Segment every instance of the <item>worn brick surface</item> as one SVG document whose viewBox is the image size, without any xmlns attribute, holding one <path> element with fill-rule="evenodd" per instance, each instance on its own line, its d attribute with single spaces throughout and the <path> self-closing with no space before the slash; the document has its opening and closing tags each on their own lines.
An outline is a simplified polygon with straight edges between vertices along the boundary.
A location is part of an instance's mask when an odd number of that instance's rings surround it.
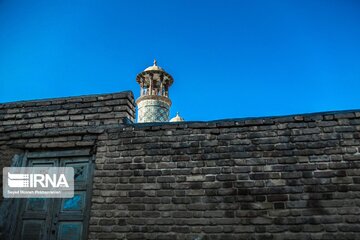
<svg viewBox="0 0 360 240">
<path fill-rule="evenodd" d="M 29 150 L 69 149 L 91 147 L 96 157 L 88 239 L 216 239 L 360 239 L 360 111 L 333 112 L 269 118 L 236 119 L 208 122 L 197 122 L 138 124 L 129 123 L 135 118 L 132 93 L 113 94 L 4 104 L 0 106 L 0 166 L 10 166 L 13 155 Z M 6 224 L 2 222 L 1 232 L 7 232 Z"/>
<path fill-rule="evenodd" d="M 59 128 L 90 126 L 107 125 L 123 123 L 122 121 L 126 118 L 131 121 L 134 121 L 134 110 L 133 96 L 131 92 L 124 92 L 112 94 L 94 95 L 75 97 L 51 99 L 17 102 L 0 104 L 0 133 L 12 132 L 22 130 L 35 130 Z"/>
<path fill-rule="evenodd" d="M 359 114 L 355 112 L 342 112 L 258 119 L 240 119 L 210 122 L 194 122 L 158 124 L 135 124 L 107 130 L 98 142 L 101 147 L 96 154 L 98 162 L 95 173 L 94 198 L 91 212 L 90 239 L 97 239 L 258 239 L 359 239 L 360 223 L 360 191 Z M 114 220 L 121 221 L 121 227 L 117 224 L 100 224 L 104 220 Z M 109 190 L 109 182 L 116 187 Z M 119 166 L 113 166 L 115 161 Z"/>
</svg>

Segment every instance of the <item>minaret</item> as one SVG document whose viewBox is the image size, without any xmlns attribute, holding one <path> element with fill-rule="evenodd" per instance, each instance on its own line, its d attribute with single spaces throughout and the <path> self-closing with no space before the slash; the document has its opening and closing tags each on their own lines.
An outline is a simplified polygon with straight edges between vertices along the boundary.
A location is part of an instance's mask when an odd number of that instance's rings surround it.
<svg viewBox="0 0 360 240">
<path fill-rule="evenodd" d="M 139 84 L 141 89 L 140 92 L 140 97 L 136 101 L 138 109 L 138 123 L 149 122 L 169 122 L 169 113 L 171 104 L 171 100 L 169 98 L 169 88 L 172 84 L 173 80 L 172 76 L 164 71 L 165 70 L 158 66 L 155 59 L 153 66 L 148 67 L 142 72 L 137 75 L 136 80 Z"/>
</svg>

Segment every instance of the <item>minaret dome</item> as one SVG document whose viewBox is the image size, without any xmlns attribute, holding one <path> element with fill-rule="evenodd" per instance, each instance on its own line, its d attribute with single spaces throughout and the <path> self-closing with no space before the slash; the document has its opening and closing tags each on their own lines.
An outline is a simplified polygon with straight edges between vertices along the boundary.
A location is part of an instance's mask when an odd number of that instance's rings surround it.
<svg viewBox="0 0 360 240">
<path fill-rule="evenodd" d="M 170 122 L 181 122 L 185 121 L 184 118 L 181 117 L 177 111 L 175 118 L 174 116 L 171 120 L 170 118 Z"/>
</svg>

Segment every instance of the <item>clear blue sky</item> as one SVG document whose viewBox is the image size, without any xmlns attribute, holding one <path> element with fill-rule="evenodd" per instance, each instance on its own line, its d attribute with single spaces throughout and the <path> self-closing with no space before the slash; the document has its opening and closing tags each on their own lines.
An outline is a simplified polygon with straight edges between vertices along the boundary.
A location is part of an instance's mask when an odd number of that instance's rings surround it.
<svg viewBox="0 0 360 240">
<path fill-rule="evenodd" d="M 131 89 L 138 98 L 139 88 L 135 80 L 136 75 L 152 63 L 154 58 L 158 59 L 158 64 L 174 77 L 175 82 L 169 92 L 173 102 L 172 115 L 179 111 L 186 120 L 207 120 L 244 117 L 280 115 L 335 110 L 360 109 L 360 1 L 356 0 L 293 0 L 273 1 L 233 0 L 213 1 L 209 0 L 143 1 L 36 0 L 32 1 L 0 0 L 0 102 L 117 92 Z"/>
</svg>

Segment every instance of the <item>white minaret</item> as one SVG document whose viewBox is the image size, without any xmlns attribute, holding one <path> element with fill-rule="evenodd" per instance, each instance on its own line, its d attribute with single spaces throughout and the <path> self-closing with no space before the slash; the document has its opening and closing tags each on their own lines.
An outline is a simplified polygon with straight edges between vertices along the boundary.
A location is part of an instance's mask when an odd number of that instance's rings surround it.
<svg viewBox="0 0 360 240">
<path fill-rule="evenodd" d="M 154 65 L 147 68 L 142 72 L 137 75 L 136 80 L 140 85 L 141 90 L 140 93 L 140 97 L 136 101 L 138 109 L 138 116 L 137 121 L 138 123 L 149 122 L 169 122 L 169 116 L 171 101 L 169 98 L 169 88 L 172 84 L 173 80 L 172 76 L 164 71 L 165 70 L 158 66 L 156 60 L 154 60 Z"/>
</svg>

